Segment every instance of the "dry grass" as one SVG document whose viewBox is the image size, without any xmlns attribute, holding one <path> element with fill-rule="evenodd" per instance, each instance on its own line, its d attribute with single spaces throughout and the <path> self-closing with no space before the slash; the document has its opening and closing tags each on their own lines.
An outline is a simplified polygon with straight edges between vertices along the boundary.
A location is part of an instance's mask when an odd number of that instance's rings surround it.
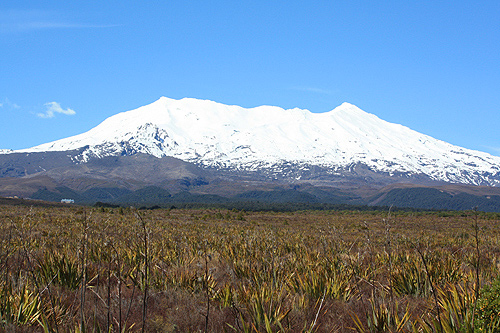
<svg viewBox="0 0 500 333">
<path fill-rule="evenodd" d="M 128 209 L 96 209 L 76 207 L 44 207 L 0 206 L 0 330 L 24 332 L 48 330 L 58 332 L 136 331 L 157 332 L 278 332 L 385 332 L 474 331 L 477 293 L 497 277 L 500 260 L 498 222 L 495 215 L 477 214 L 480 255 L 478 259 L 473 214 L 389 213 L 337 212 L 253 213 L 213 210 L 170 210 L 136 211 Z"/>
</svg>

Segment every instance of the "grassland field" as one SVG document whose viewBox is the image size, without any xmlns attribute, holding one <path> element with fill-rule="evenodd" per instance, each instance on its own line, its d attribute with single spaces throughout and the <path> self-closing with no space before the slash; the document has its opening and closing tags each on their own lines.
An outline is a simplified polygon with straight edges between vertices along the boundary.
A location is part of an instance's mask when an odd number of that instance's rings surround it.
<svg viewBox="0 0 500 333">
<path fill-rule="evenodd" d="M 500 215 L 477 212 L 412 212 L 302 211 L 286 213 L 209 209 L 175 209 L 137 210 L 129 208 L 99 208 L 57 205 L 50 207 L 0 205 L 0 331 L 11 332 L 360 332 L 500 332 L 500 281 Z"/>
</svg>

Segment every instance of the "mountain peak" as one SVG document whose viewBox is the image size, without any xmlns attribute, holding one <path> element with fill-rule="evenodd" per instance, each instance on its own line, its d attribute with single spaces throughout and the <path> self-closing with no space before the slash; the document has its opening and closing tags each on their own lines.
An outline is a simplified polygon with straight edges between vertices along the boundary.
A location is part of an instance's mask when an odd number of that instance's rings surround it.
<svg viewBox="0 0 500 333">
<path fill-rule="evenodd" d="M 358 107 L 353 104 L 346 102 L 344 102 L 339 106 L 336 108 L 355 108 L 359 109 Z"/>
<path fill-rule="evenodd" d="M 347 102 L 343 102 L 343 103 L 332 110 L 335 113 L 343 113 L 341 112 L 347 113 L 366 114 L 371 114 L 361 109 L 355 105 Z"/>
<path fill-rule="evenodd" d="M 151 104 L 112 116 L 88 132 L 28 149 L 22 151 L 60 151 L 84 149 L 77 161 L 86 161 L 98 157 L 143 153 L 159 157 L 170 156 L 202 166 L 227 170 L 264 171 L 283 176 L 292 170 L 295 175 L 309 172 L 313 166 L 323 170 L 332 177 L 341 170 L 350 169 L 355 165 L 362 165 L 372 172 L 409 177 L 425 177 L 437 181 L 474 184 L 500 185 L 500 157 L 455 146 L 414 131 L 401 125 L 389 123 L 349 103 L 343 103 L 328 113 L 314 113 L 298 108 L 286 110 L 275 106 L 260 106 L 249 109 L 233 105 L 227 105 L 207 100 L 184 98 L 179 100 L 162 97 Z"/>
</svg>

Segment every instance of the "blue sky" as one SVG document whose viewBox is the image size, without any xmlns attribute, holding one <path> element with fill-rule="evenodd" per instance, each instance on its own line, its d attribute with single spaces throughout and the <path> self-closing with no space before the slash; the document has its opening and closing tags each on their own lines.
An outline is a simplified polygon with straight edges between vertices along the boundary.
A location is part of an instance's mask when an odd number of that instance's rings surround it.
<svg viewBox="0 0 500 333">
<path fill-rule="evenodd" d="M 191 97 L 244 106 L 274 105 L 286 108 L 304 108 L 314 112 L 327 112 L 344 102 L 349 102 L 388 121 L 402 124 L 418 131 L 457 145 L 500 155 L 500 1 L 494 1 L 279 1 L 91 1 L 3 1 L 0 5 L 0 148 L 21 149 L 84 132 L 111 115 L 150 103 L 162 96 L 176 98 Z"/>
</svg>

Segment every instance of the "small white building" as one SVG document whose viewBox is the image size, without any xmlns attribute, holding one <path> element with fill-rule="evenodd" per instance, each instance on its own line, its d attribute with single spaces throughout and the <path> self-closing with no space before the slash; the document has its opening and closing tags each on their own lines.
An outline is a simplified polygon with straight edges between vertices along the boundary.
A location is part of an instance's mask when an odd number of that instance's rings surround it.
<svg viewBox="0 0 500 333">
<path fill-rule="evenodd" d="M 74 203 L 74 200 L 72 199 L 61 199 L 61 203 L 65 203 L 72 204 Z"/>
</svg>

